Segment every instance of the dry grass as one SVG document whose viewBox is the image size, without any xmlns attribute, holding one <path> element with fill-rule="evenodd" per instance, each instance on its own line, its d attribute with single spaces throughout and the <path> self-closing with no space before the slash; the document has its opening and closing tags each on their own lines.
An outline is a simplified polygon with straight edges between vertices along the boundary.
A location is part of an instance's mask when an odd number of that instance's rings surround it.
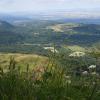
<svg viewBox="0 0 100 100">
<path fill-rule="evenodd" d="M 74 46 L 64 46 L 64 47 L 69 49 L 74 52 L 79 51 L 84 52 L 85 50 L 86 49 L 82 47 L 77 45 L 72 45 Z"/>
<path fill-rule="evenodd" d="M 51 29 L 56 32 L 61 32 L 68 31 L 72 31 L 72 28 L 80 26 L 77 24 L 68 23 L 66 24 L 59 24 L 47 27 L 47 29 Z"/>
<path fill-rule="evenodd" d="M 2 69 L 6 69 L 9 64 L 11 56 L 12 57 L 13 57 L 18 65 L 20 65 L 22 69 L 26 69 L 27 63 L 30 67 L 30 69 L 33 69 L 35 65 L 36 66 L 40 66 L 41 64 L 44 65 L 46 64 L 47 58 L 46 57 L 33 54 L 26 54 L 14 53 L 10 53 L 6 54 L 0 53 L 0 66 L 4 68 Z"/>
</svg>

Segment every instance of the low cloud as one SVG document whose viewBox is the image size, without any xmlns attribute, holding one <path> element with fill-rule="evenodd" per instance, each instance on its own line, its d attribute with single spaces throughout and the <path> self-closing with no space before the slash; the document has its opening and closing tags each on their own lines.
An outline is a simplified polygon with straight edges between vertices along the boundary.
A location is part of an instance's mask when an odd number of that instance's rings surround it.
<svg viewBox="0 0 100 100">
<path fill-rule="evenodd" d="M 100 9 L 100 0 L 0 0 L 0 12 L 2 11 L 3 13 L 3 11 L 7 12 L 16 11 L 35 11 L 44 10 L 48 10 L 52 9 L 50 10 L 62 9 L 69 10 L 67 9 L 74 10 L 76 9 L 81 10 L 79 9 L 88 10 L 92 10 L 92 9 L 96 10 Z"/>
</svg>

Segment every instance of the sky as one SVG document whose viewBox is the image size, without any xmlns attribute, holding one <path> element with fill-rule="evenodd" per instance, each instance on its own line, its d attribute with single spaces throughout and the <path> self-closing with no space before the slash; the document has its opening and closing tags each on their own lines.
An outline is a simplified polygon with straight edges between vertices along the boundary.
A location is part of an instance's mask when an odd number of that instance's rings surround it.
<svg viewBox="0 0 100 100">
<path fill-rule="evenodd" d="M 0 13 L 4 13 L 19 12 L 42 12 L 49 11 L 47 12 L 51 11 L 49 12 L 63 11 L 67 11 L 65 12 L 69 11 L 76 12 L 74 11 L 79 12 L 92 12 L 90 13 L 100 12 L 100 0 L 0 0 Z"/>
</svg>

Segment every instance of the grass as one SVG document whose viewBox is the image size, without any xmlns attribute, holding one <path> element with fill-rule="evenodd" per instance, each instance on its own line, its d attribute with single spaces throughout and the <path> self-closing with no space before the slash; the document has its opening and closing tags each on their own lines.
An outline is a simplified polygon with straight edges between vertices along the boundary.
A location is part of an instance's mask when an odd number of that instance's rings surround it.
<svg viewBox="0 0 100 100">
<path fill-rule="evenodd" d="M 64 48 L 69 49 L 74 52 L 78 51 L 85 52 L 87 50 L 85 48 L 78 45 L 74 45 L 70 46 L 64 45 Z"/>
<path fill-rule="evenodd" d="M 77 34 L 79 33 L 72 29 L 79 26 L 79 24 L 68 23 L 66 24 L 58 24 L 46 27 L 48 28 L 46 29 L 51 29 L 55 32 L 65 32 L 67 34 Z"/>
<path fill-rule="evenodd" d="M 38 63 L 36 58 L 35 61 L 37 64 L 34 65 L 35 68 L 33 70 L 29 70 L 30 66 L 31 65 L 27 65 L 21 72 L 21 69 L 17 66 L 20 66 L 20 64 L 16 63 L 16 60 L 19 60 L 20 63 L 23 63 L 26 59 L 26 62 L 28 62 L 32 59 L 31 57 L 35 58 L 36 57 L 37 59 L 37 56 L 19 54 L 19 55 L 14 54 L 15 58 L 16 59 L 11 58 L 9 63 L 8 65 L 9 67 L 6 73 L 2 67 L 1 66 L 0 71 L 0 100 L 100 100 L 100 79 L 99 77 L 95 75 L 83 76 L 77 76 L 75 75 L 71 72 L 69 72 L 70 64 L 68 66 L 66 59 L 63 57 L 66 55 L 53 54 L 53 55 L 51 54 L 46 64 L 41 63 L 41 66 L 36 66 Z M 45 57 L 39 58 L 41 58 L 40 63 Z M 80 64 L 79 64 L 81 67 L 81 60 L 80 58 Z M 5 56 L 5 58 L 8 57 L 9 59 L 9 56 Z M 9 54 L 7 55 L 11 55 L 13 54 Z M 26 57 L 28 56 L 29 58 Z M 71 61 L 70 63 L 72 63 Z"/>
<path fill-rule="evenodd" d="M 39 67 L 42 63 L 42 65 L 46 63 L 47 58 L 46 57 L 33 54 L 27 54 L 13 53 L 4 53 L 6 54 L 1 53 L 0 56 L 0 65 L 4 70 L 7 69 L 8 64 L 9 66 L 10 59 L 14 57 L 15 61 L 16 61 L 17 65 L 20 65 L 22 70 L 24 70 L 28 64 L 30 66 L 30 70 L 31 70 L 35 67 L 33 66 L 36 66 L 37 63 Z"/>
</svg>

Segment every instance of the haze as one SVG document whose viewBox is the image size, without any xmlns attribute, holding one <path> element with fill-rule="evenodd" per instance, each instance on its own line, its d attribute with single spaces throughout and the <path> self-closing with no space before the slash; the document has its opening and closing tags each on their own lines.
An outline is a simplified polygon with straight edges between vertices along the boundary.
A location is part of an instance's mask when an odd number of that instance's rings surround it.
<svg viewBox="0 0 100 100">
<path fill-rule="evenodd" d="M 87 16 L 91 15 L 89 16 L 100 16 L 99 11 L 100 13 L 100 0 L 0 0 L 0 13 L 10 13 L 17 12 L 21 13 L 22 12 L 27 13 L 31 12 L 29 13 L 37 13 L 44 12 L 51 13 L 60 12 L 69 13 L 73 13 L 72 15 L 70 14 L 70 16 L 79 16 L 81 13 L 82 17 L 83 15 Z"/>
</svg>

